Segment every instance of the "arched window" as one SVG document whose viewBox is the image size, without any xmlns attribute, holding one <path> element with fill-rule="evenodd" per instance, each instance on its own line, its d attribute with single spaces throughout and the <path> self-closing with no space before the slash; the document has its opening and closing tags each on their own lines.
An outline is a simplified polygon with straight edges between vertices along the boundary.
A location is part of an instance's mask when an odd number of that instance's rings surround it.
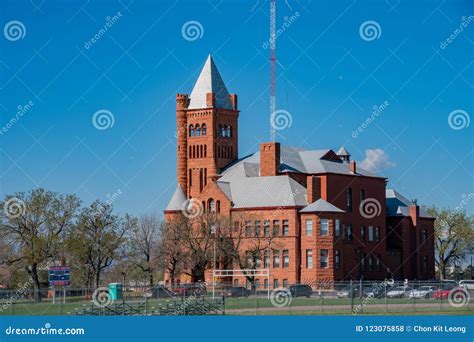
<svg viewBox="0 0 474 342">
<path fill-rule="evenodd" d="M 201 136 L 201 128 L 199 124 L 198 123 L 195 127 L 195 136 Z"/>
<path fill-rule="evenodd" d="M 204 137 L 207 133 L 207 129 L 206 124 L 202 124 L 201 129 L 201 133 Z"/>
<path fill-rule="evenodd" d="M 219 137 L 222 136 L 222 126 L 220 123 L 218 126 L 218 135 Z"/>
<path fill-rule="evenodd" d="M 216 210 L 215 202 L 212 198 L 208 200 L 208 207 L 210 212 L 215 212 Z"/>
<path fill-rule="evenodd" d="M 231 126 L 228 126 L 227 131 L 227 137 L 229 137 L 229 139 L 232 135 L 232 130 Z"/>
<path fill-rule="evenodd" d="M 189 127 L 189 137 L 193 137 L 194 135 L 194 126 L 191 124 Z"/>
</svg>

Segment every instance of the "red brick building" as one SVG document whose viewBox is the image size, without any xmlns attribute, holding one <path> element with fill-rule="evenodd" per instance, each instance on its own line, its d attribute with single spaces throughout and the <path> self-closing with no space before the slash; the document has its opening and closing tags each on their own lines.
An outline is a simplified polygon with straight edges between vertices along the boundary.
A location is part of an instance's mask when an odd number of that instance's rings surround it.
<svg viewBox="0 0 474 342">
<path fill-rule="evenodd" d="M 238 158 L 238 121 L 239 115 L 237 95 L 229 93 L 210 55 L 190 95 L 178 94 L 176 98 L 177 136 L 177 188 L 165 211 L 166 219 L 171 220 L 181 211 L 185 202 L 191 198 L 201 202 L 204 208 L 231 217 L 251 217 L 248 240 L 255 234 L 272 235 L 279 247 L 262 253 L 262 267 L 270 270 L 270 286 L 277 287 L 298 282 L 357 279 L 374 280 L 393 276 L 399 279 L 434 279 L 434 244 L 433 235 L 434 219 L 419 207 L 393 190 L 386 189 L 387 179 L 360 168 L 343 147 L 336 152 L 330 149 L 308 150 L 282 145 L 278 142 L 262 143 L 257 153 Z M 255 281 L 262 285 L 269 280 L 261 278 Z M 206 272 L 206 279 L 212 273 Z"/>
</svg>

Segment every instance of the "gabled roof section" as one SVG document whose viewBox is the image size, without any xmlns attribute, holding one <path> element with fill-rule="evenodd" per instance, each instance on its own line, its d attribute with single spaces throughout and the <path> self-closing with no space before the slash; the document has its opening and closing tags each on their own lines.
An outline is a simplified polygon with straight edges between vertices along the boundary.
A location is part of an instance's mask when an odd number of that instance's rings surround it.
<svg viewBox="0 0 474 342">
<path fill-rule="evenodd" d="M 409 200 L 396 191 L 392 189 L 386 189 L 386 212 L 387 216 L 410 216 L 409 206 L 413 203 Z M 427 213 L 424 209 L 420 207 L 420 218 L 434 218 Z"/>
<path fill-rule="evenodd" d="M 215 107 L 225 109 L 233 109 L 229 97 L 229 93 L 215 64 L 211 55 L 209 55 L 194 86 L 190 96 L 190 101 L 188 109 L 194 109 L 207 108 L 206 97 L 206 93 L 215 93 Z"/>
<path fill-rule="evenodd" d="M 335 206 L 328 202 L 322 199 L 318 199 L 318 200 L 312 203 L 299 211 L 303 213 L 318 212 L 328 212 L 343 213 L 344 211 Z"/>
<path fill-rule="evenodd" d="M 335 153 L 339 156 L 342 156 L 349 157 L 350 155 L 348 151 L 346 150 L 344 146 L 340 146 L 342 147 Z"/>
<path fill-rule="evenodd" d="M 182 210 L 183 205 L 187 199 L 185 194 L 180 185 L 178 184 L 172 196 L 170 201 L 167 206 L 165 210 L 170 211 L 177 211 Z"/>
<path fill-rule="evenodd" d="M 230 184 L 231 183 L 227 182 L 217 181 L 217 185 L 222 191 L 226 196 L 228 199 L 232 201 L 232 196 Z"/>
</svg>

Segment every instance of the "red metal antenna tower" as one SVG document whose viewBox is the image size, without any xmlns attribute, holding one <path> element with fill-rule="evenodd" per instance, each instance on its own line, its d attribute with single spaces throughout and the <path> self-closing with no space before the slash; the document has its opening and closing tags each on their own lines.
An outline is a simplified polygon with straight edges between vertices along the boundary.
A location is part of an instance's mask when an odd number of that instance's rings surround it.
<svg viewBox="0 0 474 342">
<path fill-rule="evenodd" d="M 270 137 L 271 141 L 275 141 L 275 123 L 276 101 L 276 56 L 275 52 L 276 44 L 276 0 L 270 0 L 270 37 L 269 41 L 270 49 L 270 127 Z"/>
</svg>

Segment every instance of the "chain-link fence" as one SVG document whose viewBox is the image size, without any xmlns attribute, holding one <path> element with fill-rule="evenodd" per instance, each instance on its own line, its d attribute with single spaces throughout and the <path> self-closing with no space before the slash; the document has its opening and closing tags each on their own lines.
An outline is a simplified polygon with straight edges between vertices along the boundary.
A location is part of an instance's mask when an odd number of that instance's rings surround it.
<svg viewBox="0 0 474 342">
<path fill-rule="evenodd" d="M 474 314 L 474 282 L 434 281 L 386 281 L 358 281 L 293 284 L 282 287 L 271 287 L 266 284 L 252 284 L 248 282 L 245 286 L 233 286 L 229 284 L 214 284 L 198 283 L 173 286 L 129 286 L 121 287 L 115 292 L 107 287 L 95 288 L 58 288 L 41 290 L 41 302 L 35 302 L 34 290 L 0 290 L 0 315 L 74 315 L 78 314 L 155 315 L 219 314 L 234 315 L 273 315 L 374 314 Z"/>
</svg>

